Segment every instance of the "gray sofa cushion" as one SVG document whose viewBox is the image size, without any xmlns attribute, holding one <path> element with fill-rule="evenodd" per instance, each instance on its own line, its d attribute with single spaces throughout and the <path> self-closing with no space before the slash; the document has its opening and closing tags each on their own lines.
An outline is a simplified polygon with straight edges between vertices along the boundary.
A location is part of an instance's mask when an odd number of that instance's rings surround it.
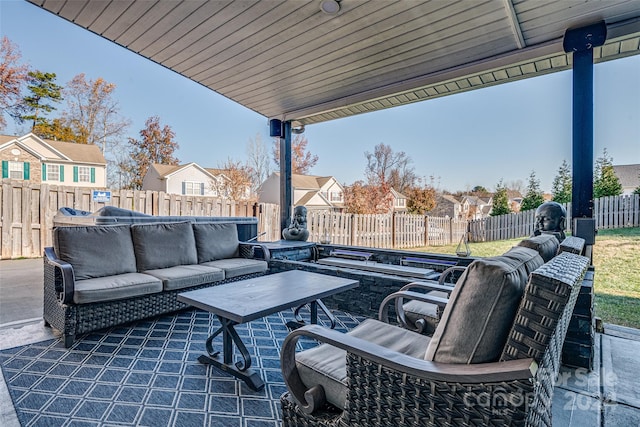
<svg viewBox="0 0 640 427">
<path fill-rule="evenodd" d="M 130 226 L 132 235 L 138 272 L 184 265 L 197 264 L 197 255 L 193 230 L 189 221 L 179 223 L 165 223 L 135 224 Z"/>
<path fill-rule="evenodd" d="M 308 388 L 318 384 L 323 386 L 327 401 L 339 408 L 344 408 L 348 388 L 346 382 L 346 351 L 334 347 L 326 344 L 321 345 L 296 354 L 296 366 L 303 382 Z M 409 356 L 420 359 L 423 357 L 429 342 L 429 337 L 392 325 L 372 319 L 367 319 L 348 333 L 348 334 L 382 346 Z"/>
<path fill-rule="evenodd" d="M 255 273 L 263 273 L 267 271 L 268 267 L 268 263 L 261 260 L 242 258 L 231 258 L 227 259 L 223 259 L 204 263 L 199 265 L 215 267 L 224 270 L 226 279 L 237 277 L 243 275 Z"/>
<path fill-rule="evenodd" d="M 195 237 L 197 252 L 198 264 L 221 259 L 239 257 L 239 242 L 237 228 L 235 224 L 229 223 L 193 223 L 192 225 Z"/>
<path fill-rule="evenodd" d="M 85 304 L 104 301 L 109 301 L 162 292 L 162 282 L 158 279 L 149 275 L 138 273 L 127 273 L 76 281 L 73 296 L 73 300 L 75 304 Z"/>
<path fill-rule="evenodd" d="M 148 270 L 144 271 L 144 273 L 155 277 L 161 280 L 165 291 L 185 288 L 224 280 L 225 276 L 223 270 L 214 267 L 198 265 L 183 265 L 160 269 Z"/>
<path fill-rule="evenodd" d="M 56 227 L 53 231 L 53 243 L 55 252 L 60 259 L 71 264 L 74 270 L 75 280 L 80 280 L 136 272 L 136 262 L 133 243 L 129 225 L 109 225 L 107 226 L 80 226 Z"/>
<path fill-rule="evenodd" d="M 554 235 L 548 234 L 541 234 L 541 235 L 530 237 L 519 242 L 518 246 L 530 248 L 536 250 L 540 255 L 545 263 L 549 261 L 558 253 L 558 249 L 560 244 L 558 240 Z"/>
<path fill-rule="evenodd" d="M 425 355 L 426 360 L 448 363 L 470 364 L 496 361 L 500 357 L 522 296 L 528 278 L 524 267 L 525 261 L 510 257 L 501 256 L 475 260 L 467 268 L 457 282 L 451 295 Z"/>
</svg>

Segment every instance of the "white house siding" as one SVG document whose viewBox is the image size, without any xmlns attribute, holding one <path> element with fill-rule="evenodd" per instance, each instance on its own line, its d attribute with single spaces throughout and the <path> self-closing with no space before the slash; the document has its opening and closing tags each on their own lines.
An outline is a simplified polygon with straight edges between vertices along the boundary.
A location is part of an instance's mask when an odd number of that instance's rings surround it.
<svg viewBox="0 0 640 427">
<path fill-rule="evenodd" d="M 191 167 L 187 167 L 175 172 L 167 177 L 167 188 L 166 192 L 170 194 L 183 194 L 183 182 L 186 181 L 204 183 L 204 195 L 209 196 L 216 196 L 216 193 L 211 190 L 211 177 L 193 166 Z"/>
<path fill-rule="evenodd" d="M 279 176 L 273 174 L 266 179 L 263 183 L 260 188 L 259 195 L 259 203 L 269 203 L 278 204 L 280 203 L 279 188 Z"/>
</svg>

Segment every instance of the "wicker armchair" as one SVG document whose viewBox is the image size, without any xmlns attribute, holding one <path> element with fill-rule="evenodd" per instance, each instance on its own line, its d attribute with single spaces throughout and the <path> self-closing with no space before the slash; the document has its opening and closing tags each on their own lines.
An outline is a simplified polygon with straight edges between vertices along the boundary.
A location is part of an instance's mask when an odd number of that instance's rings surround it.
<svg viewBox="0 0 640 427">
<path fill-rule="evenodd" d="M 418 281 L 408 284 L 395 293 L 387 297 L 385 301 L 381 304 L 379 318 L 388 323 L 388 303 L 394 302 L 397 321 L 404 328 L 431 336 L 439 324 L 442 313 L 449 297 L 454 288 L 456 282 L 467 267 L 454 266 L 449 268 L 442 273 L 438 281 Z M 543 261 L 547 262 L 560 252 L 567 252 L 581 254 L 584 246 L 584 239 L 571 236 L 560 243 L 554 235 L 545 234 L 524 239 L 517 245 L 537 250 Z"/>
<path fill-rule="evenodd" d="M 408 355 L 371 342 L 371 335 L 357 333 L 360 326 L 346 334 L 313 325 L 306 326 L 289 334 L 282 345 L 281 360 L 284 379 L 289 391 L 281 397 L 284 426 L 379 426 L 402 425 L 510 425 L 551 426 L 551 405 L 554 383 L 559 367 L 559 359 L 564 339 L 583 277 L 589 266 L 588 257 L 563 252 L 531 273 L 504 346 L 495 361 L 484 363 L 444 363 Z M 345 400 L 328 399 L 333 392 L 320 385 L 311 385 L 300 374 L 300 356 L 316 347 L 296 354 L 296 344 L 302 336 L 320 341 L 325 350 L 346 354 Z M 370 319 L 366 322 L 378 322 L 388 336 L 395 329 L 400 339 L 402 334 L 413 334 L 408 338 L 430 340 L 426 336 Z M 446 312 L 438 331 L 446 328 Z"/>
</svg>

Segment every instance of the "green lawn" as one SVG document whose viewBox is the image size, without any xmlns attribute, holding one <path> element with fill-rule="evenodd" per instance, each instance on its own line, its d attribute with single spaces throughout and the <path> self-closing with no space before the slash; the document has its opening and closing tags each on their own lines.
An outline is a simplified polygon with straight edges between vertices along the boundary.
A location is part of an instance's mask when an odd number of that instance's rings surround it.
<svg viewBox="0 0 640 427">
<path fill-rule="evenodd" d="M 595 269 L 595 314 L 605 322 L 640 329 L 640 228 L 625 228 L 612 230 L 599 230 L 596 239 L 596 244 L 593 249 L 593 262 Z M 514 239 L 501 241 L 481 243 L 470 243 L 471 255 L 481 257 L 499 255 L 518 243 L 522 239 Z M 414 250 L 436 253 L 454 254 L 457 244 L 445 246 L 420 248 Z"/>
</svg>

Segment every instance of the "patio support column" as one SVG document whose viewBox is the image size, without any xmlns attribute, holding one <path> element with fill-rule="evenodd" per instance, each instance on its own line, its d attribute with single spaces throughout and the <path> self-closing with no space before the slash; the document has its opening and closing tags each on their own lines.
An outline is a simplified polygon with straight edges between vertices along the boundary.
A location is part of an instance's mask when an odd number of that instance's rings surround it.
<svg viewBox="0 0 640 427">
<path fill-rule="evenodd" d="M 576 219 L 585 218 L 593 218 L 593 83 L 593 49 L 604 44 L 606 37 L 606 26 L 603 21 L 596 24 L 576 29 L 567 30 L 564 37 L 563 45 L 565 52 L 573 52 L 573 92 L 572 167 L 573 173 L 572 196 L 572 218 Z M 591 232 L 595 234 L 595 223 L 588 221 L 594 228 Z M 590 233 L 585 227 L 581 227 L 583 232 Z M 572 232 L 580 231 L 572 226 Z"/>
<path fill-rule="evenodd" d="M 572 129 L 572 168 L 573 172 L 572 191 L 572 234 L 585 239 L 585 255 L 591 259 L 596 230 L 593 208 L 593 151 L 593 102 L 593 48 L 604 45 L 607 30 L 604 21 L 599 23 L 576 29 L 566 30 L 563 45 L 565 52 L 573 52 L 573 106 Z M 592 370 L 594 362 L 595 332 L 593 278 L 592 266 L 582 283 L 581 288 L 562 349 L 562 364 Z"/>
<path fill-rule="evenodd" d="M 283 131 L 284 135 L 280 139 L 280 233 L 289 226 L 292 214 L 293 195 L 292 192 L 292 130 L 291 121 L 285 121 L 283 124 Z"/>
</svg>

